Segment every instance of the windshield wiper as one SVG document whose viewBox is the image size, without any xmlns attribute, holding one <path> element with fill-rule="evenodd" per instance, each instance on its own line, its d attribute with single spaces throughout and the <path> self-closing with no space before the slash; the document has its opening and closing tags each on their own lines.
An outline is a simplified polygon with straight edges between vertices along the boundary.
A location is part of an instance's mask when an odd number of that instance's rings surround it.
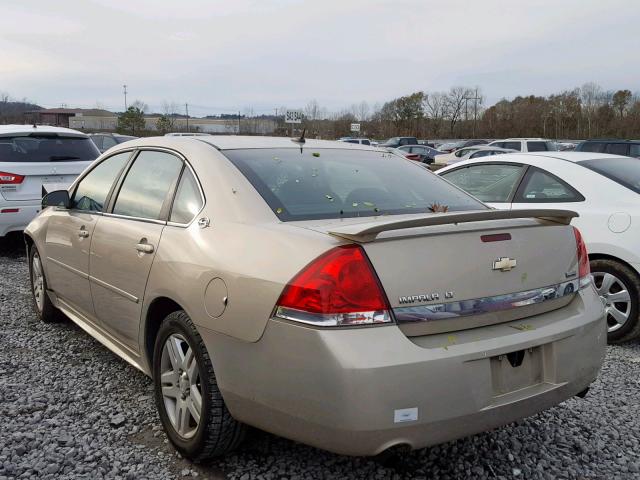
<svg viewBox="0 0 640 480">
<path fill-rule="evenodd" d="M 82 157 L 67 155 L 53 155 L 49 157 L 50 162 L 51 161 L 55 161 L 74 160 L 80 160 L 81 158 Z"/>
</svg>

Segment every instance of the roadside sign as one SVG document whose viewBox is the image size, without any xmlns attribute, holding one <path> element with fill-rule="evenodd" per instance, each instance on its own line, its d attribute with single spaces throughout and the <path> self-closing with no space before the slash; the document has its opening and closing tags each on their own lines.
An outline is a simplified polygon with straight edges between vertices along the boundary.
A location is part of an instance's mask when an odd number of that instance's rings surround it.
<svg viewBox="0 0 640 480">
<path fill-rule="evenodd" d="M 360 124 L 358 123 L 352 123 L 351 126 L 351 132 L 360 132 Z"/>
<path fill-rule="evenodd" d="M 286 110 L 285 115 L 285 123 L 299 124 L 302 123 L 303 115 L 302 111 L 298 110 Z"/>
</svg>

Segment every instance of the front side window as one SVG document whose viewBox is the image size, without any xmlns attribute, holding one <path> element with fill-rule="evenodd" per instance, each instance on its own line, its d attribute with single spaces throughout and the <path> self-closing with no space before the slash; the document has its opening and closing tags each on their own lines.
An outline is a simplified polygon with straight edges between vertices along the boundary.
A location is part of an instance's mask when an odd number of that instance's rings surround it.
<svg viewBox="0 0 640 480">
<path fill-rule="evenodd" d="M 99 150 L 90 138 L 76 136 L 68 137 L 42 133 L 25 136 L 6 136 L 0 137 L 0 162 L 48 162 L 71 161 L 91 161 L 96 159 L 100 154 Z"/>
<path fill-rule="evenodd" d="M 281 221 L 377 216 L 387 214 L 428 213 L 435 204 L 447 206 L 449 211 L 481 209 L 487 208 L 479 202 L 448 184 L 420 165 L 386 152 L 340 149 L 314 149 L 281 148 L 267 149 L 229 150 L 223 152 L 246 177 Z"/>
<path fill-rule="evenodd" d="M 114 214 L 147 219 L 159 219 L 165 201 L 171 187 L 178 179 L 183 163 L 178 157 L 164 152 L 150 151 L 141 151 L 130 168 L 119 191 L 113 210 Z"/>
<path fill-rule="evenodd" d="M 129 158 L 131 152 L 125 152 L 111 156 L 102 161 L 85 176 L 81 179 L 76 188 L 71 203 L 71 208 L 80 210 L 100 212 L 102 211 L 108 194 L 118 176 Z"/>
<path fill-rule="evenodd" d="M 606 144 L 602 142 L 584 142 L 576 149 L 577 151 L 603 153 L 605 149 Z"/>
<path fill-rule="evenodd" d="M 554 142 L 540 141 L 527 141 L 527 149 L 529 152 L 550 151 L 556 151 L 557 149 L 555 146 Z"/>
<path fill-rule="evenodd" d="M 521 142 L 519 141 L 508 141 L 503 143 L 502 147 L 507 149 L 511 149 L 519 151 L 521 151 Z"/>
<path fill-rule="evenodd" d="M 474 165 L 441 174 L 446 179 L 482 201 L 499 203 L 508 202 L 510 198 L 517 188 L 524 168 L 522 165 L 504 164 L 484 164 L 480 165 Z"/>
<path fill-rule="evenodd" d="M 529 203 L 560 202 L 570 202 L 583 201 L 584 199 L 578 192 L 566 183 L 549 173 L 536 168 L 529 171 L 524 181 L 516 201 Z"/>
<path fill-rule="evenodd" d="M 201 209 L 203 205 L 202 199 L 197 181 L 189 169 L 185 169 L 184 171 L 177 190 L 170 217 L 170 221 L 183 224 L 189 223 Z"/>
</svg>

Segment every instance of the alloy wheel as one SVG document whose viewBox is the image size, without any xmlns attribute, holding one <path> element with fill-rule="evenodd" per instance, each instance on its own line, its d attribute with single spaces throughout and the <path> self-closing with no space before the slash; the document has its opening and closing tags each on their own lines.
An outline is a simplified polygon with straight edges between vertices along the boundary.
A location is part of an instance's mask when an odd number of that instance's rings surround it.
<svg viewBox="0 0 640 480">
<path fill-rule="evenodd" d="M 36 250 L 33 255 L 32 262 L 32 279 L 33 293 L 36 305 L 39 312 L 42 312 L 43 308 L 45 291 L 44 290 L 44 279 L 41 262 L 39 254 Z"/>
<path fill-rule="evenodd" d="M 628 321 L 631 311 L 632 303 L 628 288 L 620 279 L 611 273 L 599 272 L 592 272 L 593 280 L 597 291 L 604 302 L 607 318 L 608 332 L 613 332 L 619 329 Z"/>
<path fill-rule="evenodd" d="M 179 436 L 185 439 L 189 439 L 195 435 L 202 416 L 202 386 L 200 380 L 199 369 L 194 350 L 182 335 L 174 333 L 167 338 L 163 347 L 161 358 L 161 384 L 163 401 L 167 415 L 174 429 Z"/>
</svg>

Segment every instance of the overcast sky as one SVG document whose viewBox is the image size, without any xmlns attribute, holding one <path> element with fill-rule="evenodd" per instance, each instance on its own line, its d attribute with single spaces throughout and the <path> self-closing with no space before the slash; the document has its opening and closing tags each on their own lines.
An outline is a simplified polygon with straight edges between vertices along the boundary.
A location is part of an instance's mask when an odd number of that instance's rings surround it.
<svg viewBox="0 0 640 480">
<path fill-rule="evenodd" d="M 640 90 L 640 5 L 637 0 L 469 0 L 391 0 L 387 1 L 327 0 L 222 0 L 55 0 L 3 0 L 0 17 L 0 91 L 47 106 L 94 107 L 98 104 L 110 109 L 123 109 L 122 84 L 128 84 L 129 100 L 140 99 L 158 112 L 163 101 L 189 102 L 191 115 L 229 113 L 251 107 L 258 113 L 270 113 L 279 106 L 302 107 L 315 98 L 321 106 L 336 111 L 364 100 L 373 104 L 416 91 L 443 91 L 454 85 L 480 86 L 488 103 L 522 94 L 548 94 L 595 81 L 607 89 Z"/>
</svg>

